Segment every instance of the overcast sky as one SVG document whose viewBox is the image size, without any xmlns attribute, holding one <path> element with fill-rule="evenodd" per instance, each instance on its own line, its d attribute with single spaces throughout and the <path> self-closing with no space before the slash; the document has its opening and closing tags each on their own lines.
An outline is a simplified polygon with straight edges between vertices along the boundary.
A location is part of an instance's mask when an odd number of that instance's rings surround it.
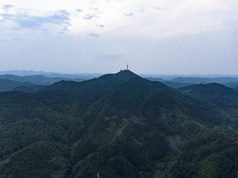
<svg viewBox="0 0 238 178">
<path fill-rule="evenodd" d="M 39 70 L 51 72 L 76 73 L 102 73 L 115 72 L 125 68 L 128 63 L 131 70 L 137 73 L 154 74 L 238 74 L 238 0 L 232 0 L 42 0 L 38 1 L 30 0 L 0 0 L 0 70 Z"/>
</svg>

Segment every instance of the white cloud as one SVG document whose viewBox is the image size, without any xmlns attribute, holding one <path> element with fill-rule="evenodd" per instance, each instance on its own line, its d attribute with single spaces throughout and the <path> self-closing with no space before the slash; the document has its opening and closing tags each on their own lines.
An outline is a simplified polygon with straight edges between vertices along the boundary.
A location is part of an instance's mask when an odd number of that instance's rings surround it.
<svg viewBox="0 0 238 178">
<path fill-rule="evenodd" d="M 94 0 L 90 1 L 80 0 L 45 0 L 37 1 L 27 0 L 9 1 L 5 0 L 0 3 L 0 14 L 2 14 L 4 10 L 4 5 L 13 5 L 15 10 L 19 12 L 23 11 L 28 13 L 28 15 L 44 17 L 61 10 L 65 10 L 70 13 L 70 21 L 69 34 L 78 35 L 82 36 L 91 33 L 97 33 L 102 35 L 107 34 L 111 34 L 111 32 L 117 32 L 123 35 L 127 35 L 146 38 L 165 38 L 180 35 L 201 33 L 208 31 L 214 31 L 231 27 L 229 26 L 238 20 L 238 2 L 235 0 L 199 0 L 174 0 L 170 1 L 164 0 L 147 0 L 145 4 L 145 0 L 113 0 L 109 1 L 105 0 Z M 106 28 L 97 28 L 99 24 L 103 24 Z M 129 18 L 126 16 L 132 16 L 133 11 L 133 18 Z M 4 26 L 8 26 L 10 25 L 5 23 Z M 80 13 L 76 10 L 81 9 Z M 159 6 L 161 10 L 157 10 Z M 11 14 L 15 12 L 7 12 Z M 4 18 L 0 15 L 0 19 Z"/>
<path fill-rule="evenodd" d="M 112 72 L 120 68 L 125 66 L 127 61 L 135 72 L 152 73 L 237 73 L 237 42 L 238 36 L 237 32 L 238 28 L 238 0 L 136 0 L 55 0 L 43 0 L 39 1 L 25 0 L 0 0 L 0 54 L 1 70 L 14 69 L 26 69 L 43 70 L 63 72 L 103 72 L 107 71 Z M 31 27 L 26 28 L 22 22 L 34 22 Z M 58 14 L 62 21 L 58 21 L 54 14 Z M 125 16 L 132 12 L 134 16 Z M 117 59 L 115 60 L 97 60 L 99 59 Z"/>
</svg>

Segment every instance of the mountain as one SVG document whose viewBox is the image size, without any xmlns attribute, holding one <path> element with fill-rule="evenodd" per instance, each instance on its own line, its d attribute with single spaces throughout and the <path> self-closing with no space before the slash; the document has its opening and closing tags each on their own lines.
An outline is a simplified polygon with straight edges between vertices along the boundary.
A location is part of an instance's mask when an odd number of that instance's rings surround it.
<svg viewBox="0 0 238 178">
<path fill-rule="evenodd" d="M 165 80 L 160 78 L 156 78 L 148 77 L 149 78 L 145 78 L 151 81 L 157 81 L 162 83 L 170 87 L 178 89 L 177 88 L 185 87 L 186 86 L 193 85 L 189 83 L 179 82 L 174 82 L 167 79 Z"/>
<path fill-rule="evenodd" d="M 236 123 L 238 118 L 232 118 L 227 115 L 229 109 L 224 106 L 225 113 L 220 111 L 220 106 L 212 104 L 206 101 L 200 100 L 185 93 L 169 87 L 159 82 L 146 80 L 128 70 L 113 74 L 108 74 L 95 79 L 81 82 L 67 81 L 61 81 L 45 87 L 34 93 L 29 93 L 18 91 L 0 92 L 0 177 L 96 177 L 97 172 L 103 177 L 117 178 L 121 177 L 236 177 L 238 168 L 238 150 L 237 127 Z"/>
<path fill-rule="evenodd" d="M 180 88 L 180 90 L 184 91 L 188 93 L 196 94 L 211 95 L 230 95 L 232 96 L 237 94 L 237 92 L 233 89 L 228 87 L 221 84 L 215 83 L 210 83 L 208 84 L 202 84 L 192 85 Z"/>
<path fill-rule="evenodd" d="M 30 83 L 25 83 L 27 82 L 23 83 L 19 82 L 6 79 L 0 79 L 0 92 L 8 91 L 13 89 L 17 87 L 23 86 L 24 87 L 29 87 L 34 85 Z"/>
<path fill-rule="evenodd" d="M 225 85 L 229 87 L 236 88 L 238 85 L 238 77 L 216 77 L 210 78 L 202 77 L 178 77 L 176 78 L 169 81 L 169 82 L 185 84 L 204 84 L 213 83 L 217 83 Z M 189 85 L 185 85 L 183 86 L 187 86 Z"/>
<path fill-rule="evenodd" d="M 237 88 L 238 86 L 238 78 L 236 77 L 215 77 L 211 78 L 201 77 L 180 77 L 170 76 L 172 77 L 163 78 L 147 77 L 148 80 L 154 81 L 158 81 L 168 86 L 176 89 L 192 85 L 197 84 L 204 84 L 217 83 L 233 88 Z"/>
<path fill-rule="evenodd" d="M 27 76 L 21 77 L 14 75 L 0 75 L 0 79 L 5 79 L 15 81 L 22 83 L 26 83 L 24 82 L 31 83 L 37 85 L 49 85 L 62 80 L 67 80 L 63 78 L 50 78 L 39 75 Z"/>
<path fill-rule="evenodd" d="M 28 93 L 35 93 L 43 89 L 44 88 L 46 87 L 43 85 L 33 85 L 27 86 L 21 85 L 19 86 L 14 88 L 10 90 L 6 90 L 9 91 L 20 91 Z"/>
<path fill-rule="evenodd" d="M 238 83 L 238 78 L 236 77 L 217 77 L 211 78 L 201 77 L 203 78 L 199 77 L 178 77 L 174 79 L 171 81 L 182 83 L 191 83 L 195 84 L 204 83 L 215 83 L 213 82 L 225 84 L 226 83 L 230 83 L 235 82 L 233 83 Z"/>
<path fill-rule="evenodd" d="M 99 76 L 103 74 L 93 73 L 88 73 L 70 74 L 61 73 L 47 72 L 41 71 L 23 70 L 10 70 L 8 71 L 0 71 L 0 75 L 13 75 L 22 77 L 27 76 L 43 76 L 49 78 L 62 78 L 78 80 L 88 80 Z"/>
<path fill-rule="evenodd" d="M 227 87 L 227 86 L 216 83 L 211 83 L 209 84 L 200 84 L 183 87 L 179 89 L 182 93 L 187 95 L 197 100 L 199 100 L 219 109 L 222 112 L 228 117 L 232 120 L 234 120 L 233 124 L 238 126 L 237 118 L 238 120 L 238 109 L 237 111 L 238 105 L 238 91 L 235 89 Z"/>
<path fill-rule="evenodd" d="M 170 87 L 178 89 L 179 88 L 191 85 L 190 83 L 184 83 L 174 82 L 166 81 L 162 81 L 162 83 Z"/>
<path fill-rule="evenodd" d="M 217 83 L 211 83 L 209 84 L 202 84 L 192 85 L 185 87 L 180 88 L 179 90 L 191 96 L 201 100 L 208 101 L 211 103 L 218 105 L 221 105 L 222 107 L 226 106 L 230 106 L 234 105 L 234 107 L 237 107 L 238 105 L 238 94 L 237 90 L 228 87 Z"/>
<path fill-rule="evenodd" d="M 21 77 L 13 75 L 0 75 L 0 92 L 8 91 L 12 90 L 19 91 L 31 92 L 35 92 L 41 89 L 46 85 L 50 85 L 56 82 L 63 80 L 69 80 L 71 79 L 57 78 L 49 78 L 41 76 L 29 76 Z M 76 81 L 81 81 L 83 80 L 77 79 L 73 79 Z"/>
<path fill-rule="evenodd" d="M 39 71 L 25 70 L 10 70 L 8 71 L 0 71 L 0 75 L 10 75 L 8 74 L 13 75 L 20 76 L 35 75 L 41 75 L 45 73 L 46 72 Z"/>
</svg>

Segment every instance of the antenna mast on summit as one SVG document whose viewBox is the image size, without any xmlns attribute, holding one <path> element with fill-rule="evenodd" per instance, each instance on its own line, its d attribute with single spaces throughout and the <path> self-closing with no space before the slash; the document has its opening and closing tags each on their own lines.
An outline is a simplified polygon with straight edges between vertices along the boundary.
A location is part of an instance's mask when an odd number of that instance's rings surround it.
<svg viewBox="0 0 238 178">
<path fill-rule="evenodd" d="M 128 65 L 127 63 L 127 70 L 129 70 Z"/>
</svg>

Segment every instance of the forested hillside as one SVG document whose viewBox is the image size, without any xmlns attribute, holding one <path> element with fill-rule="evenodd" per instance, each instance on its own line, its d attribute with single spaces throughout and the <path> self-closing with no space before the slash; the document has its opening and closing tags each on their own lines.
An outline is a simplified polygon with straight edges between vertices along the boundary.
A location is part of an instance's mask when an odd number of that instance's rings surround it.
<svg viewBox="0 0 238 178">
<path fill-rule="evenodd" d="M 188 178 L 195 177 L 238 177 L 238 171 L 238 118 L 236 113 L 238 106 L 236 101 L 237 91 L 221 85 L 195 86 L 175 90 L 159 82 L 153 82 L 142 78 L 128 70 L 114 74 L 110 74 L 94 79 L 82 82 L 62 81 L 40 89 L 33 93 L 18 91 L 0 92 L 0 177 L 78 177 L 89 178 L 96 177 L 98 172 L 102 178 L 145 177 L 182 177 Z"/>
</svg>

